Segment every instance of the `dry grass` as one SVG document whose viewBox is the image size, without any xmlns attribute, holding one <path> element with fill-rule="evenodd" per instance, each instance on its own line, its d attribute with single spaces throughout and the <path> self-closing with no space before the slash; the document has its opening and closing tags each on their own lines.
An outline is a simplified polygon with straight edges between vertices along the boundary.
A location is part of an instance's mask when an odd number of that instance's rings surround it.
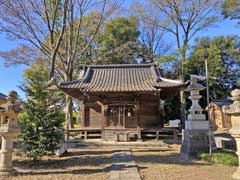
<svg viewBox="0 0 240 180">
<path fill-rule="evenodd" d="M 179 154 L 179 148 L 181 147 L 176 145 L 168 150 L 160 149 L 144 149 L 138 150 L 136 149 L 132 151 L 134 156 L 143 180 L 204 180 L 232 180 L 232 174 L 236 171 L 236 167 L 232 167 L 226 166 L 207 163 L 208 162 L 198 161 L 188 162 L 182 159 Z"/>
<path fill-rule="evenodd" d="M 107 178 L 107 174 L 110 170 L 111 165 L 112 161 L 112 153 L 111 149 L 102 148 L 100 149 L 83 149 L 73 150 L 73 149 L 68 152 L 66 156 L 58 158 L 59 157 L 45 157 L 41 160 L 37 162 L 33 162 L 29 160 L 19 157 L 14 157 L 15 161 L 14 162 L 15 169 L 19 172 L 17 176 L 9 178 L 6 178 L 6 180 L 63 180 L 61 179 L 70 180 L 104 180 Z"/>
</svg>

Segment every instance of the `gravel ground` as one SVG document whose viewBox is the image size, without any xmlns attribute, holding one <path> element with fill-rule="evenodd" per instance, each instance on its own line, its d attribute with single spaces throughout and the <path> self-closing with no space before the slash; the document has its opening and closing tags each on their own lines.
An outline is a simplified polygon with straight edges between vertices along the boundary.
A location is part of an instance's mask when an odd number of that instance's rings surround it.
<svg viewBox="0 0 240 180">
<path fill-rule="evenodd" d="M 30 160 L 14 156 L 14 166 L 19 173 L 17 176 L 9 178 L 0 179 L 1 180 L 106 180 L 109 176 L 111 168 L 114 149 L 122 147 L 116 147 L 106 146 L 100 147 L 88 147 L 84 148 L 80 147 L 76 149 L 70 149 L 66 156 L 58 158 L 59 157 L 45 157 L 41 160 L 37 162 L 34 162 Z M 211 164 L 205 162 L 197 161 L 188 162 L 181 159 L 179 153 L 180 145 L 170 145 L 163 147 L 158 147 L 149 145 L 151 146 L 140 146 L 131 147 L 132 153 L 143 180 L 232 180 L 231 175 L 236 171 L 237 167 L 230 167 L 221 165 Z"/>
<path fill-rule="evenodd" d="M 111 149 L 107 148 L 103 148 L 99 149 L 70 149 L 66 156 L 58 158 L 59 157 L 46 157 L 38 162 L 33 162 L 29 160 L 18 157 L 14 157 L 14 167 L 19 173 L 16 177 L 6 178 L 3 180 L 63 180 L 103 180 L 107 179 L 107 175 L 110 170 L 111 165 L 112 161 L 112 153 Z"/>
<path fill-rule="evenodd" d="M 232 174 L 236 171 L 237 167 L 232 167 L 221 165 L 212 164 L 200 161 L 196 161 L 188 162 L 181 159 L 179 153 L 179 148 L 181 147 L 176 145 L 171 148 L 167 150 L 165 149 L 134 149 L 132 154 L 134 155 L 135 161 L 137 163 L 141 176 L 143 180 L 232 180 Z"/>
</svg>

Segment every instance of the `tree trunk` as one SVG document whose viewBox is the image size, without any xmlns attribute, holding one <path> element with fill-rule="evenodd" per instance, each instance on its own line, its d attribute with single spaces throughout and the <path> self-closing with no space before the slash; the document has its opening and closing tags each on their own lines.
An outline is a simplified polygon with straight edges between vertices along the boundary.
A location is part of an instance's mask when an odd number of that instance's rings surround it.
<svg viewBox="0 0 240 180">
<path fill-rule="evenodd" d="M 66 95 L 66 118 L 68 122 L 68 126 L 69 128 L 73 128 L 74 127 L 73 120 L 73 102 L 72 97 L 71 97 L 68 95 Z"/>
<path fill-rule="evenodd" d="M 49 75 L 50 81 L 54 76 L 55 62 L 55 56 L 53 52 L 51 53 L 50 66 L 50 73 Z"/>
<path fill-rule="evenodd" d="M 65 137 L 67 141 L 69 138 L 69 137 L 68 133 L 69 129 L 74 128 L 73 123 L 73 104 L 72 97 L 71 97 L 68 95 L 66 95 L 66 115 L 65 120 L 66 118 L 65 131 Z"/>
<path fill-rule="evenodd" d="M 180 94 L 180 98 L 181 108 L 181 112 L 180 110 L 181 114 L 181 128 L 184 129 L 185 127 L 186 113 L 185 114 L 186 110 L 186 98 L 185 100 L 186 97 L 185 96 L 184 89 L 181 89 Z"/>
<path fill-rule="evenodd" d="M 79 102 L 79 107 L 80 107 L 78 112 L 78 116 L 76 122 L 77 120 L 76 124 L 81 124 L 82 119 L 82 115 L 81 117 L 82 113 L 81 106 Z"/>
<path fill-rule="evenodd" d="M 185 87 L 183 87 L 180 92 L 180 96 L 181 110 L 181 124 L 183 130 L 185 128 L 186 114 L 186 99 L 184 91 Z M 184 47 L 182 48 L 184 48 L 181 53 L 182 57 L 181 68 L 181 78 L 184 83 L 185 77 L 185 69 L 184 69 L 186 57 L 186 45 L 184 45 Z"/>
</svg>

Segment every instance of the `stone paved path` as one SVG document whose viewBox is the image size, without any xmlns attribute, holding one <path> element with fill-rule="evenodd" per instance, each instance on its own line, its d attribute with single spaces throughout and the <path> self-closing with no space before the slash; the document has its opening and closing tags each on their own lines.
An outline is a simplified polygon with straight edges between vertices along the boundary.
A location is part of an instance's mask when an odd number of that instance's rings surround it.
<svg viewBox="0 0 240 180">
<path fill-rule="evenodd" d="M 114 149 L 113 151 L 115 152 L 113 156 L 113 162 L 110 173 L 110 176 L 108 180 L 141 180 L 141 178 L 135 162 L 134 162 L 130 149 L 124 148 L 126 149 Z"/>
</svg>

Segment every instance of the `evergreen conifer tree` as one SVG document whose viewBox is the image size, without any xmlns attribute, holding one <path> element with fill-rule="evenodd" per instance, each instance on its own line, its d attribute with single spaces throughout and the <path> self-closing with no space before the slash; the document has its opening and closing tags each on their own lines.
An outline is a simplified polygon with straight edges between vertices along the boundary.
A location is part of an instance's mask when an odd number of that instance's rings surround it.
<svg viewBox="0 0 240 180">
<path fill-rule="evenodd" d="M 48 80 L 46 64 L 36 63 L 24 72 L 25 83 L 21 88 L 26 92 L 27 100 L 24 104 L 25 113 L 20 114 L 19 119 L 19 123 L 21 130 L 21 134 L 19 137 L 20 142 L 25 153 L 30 157 L 37 159 L 44 155 L 49 155 L 53 154 L 58 147 L 59 143 L 63 142 L 63 133 L 61 129 L 63 125 L 64 115 L 61 111 L 56 105 L 56 96 L 54 96 L 47 91 L 47 78 Z"/>
</svg>

